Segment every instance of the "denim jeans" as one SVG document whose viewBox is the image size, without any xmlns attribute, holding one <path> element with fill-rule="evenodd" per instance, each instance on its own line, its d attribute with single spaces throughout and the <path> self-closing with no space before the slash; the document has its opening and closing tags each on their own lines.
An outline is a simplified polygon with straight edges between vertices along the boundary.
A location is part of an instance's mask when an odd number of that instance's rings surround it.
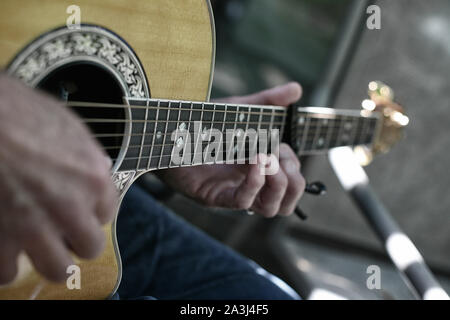
<svg viewBox="0 0 450 320">
<path fill-rule="evenodd" d="M 177 216 L 137 186 L 132 186 L 125 196 L 118 219 L 117 234 L 123 267 L 122 282 L 114 298 L 127 299 L 266 299 L 298 299 L 299 297 L 289 286 L 254 263 L 215 240 Z"/>
</svg>

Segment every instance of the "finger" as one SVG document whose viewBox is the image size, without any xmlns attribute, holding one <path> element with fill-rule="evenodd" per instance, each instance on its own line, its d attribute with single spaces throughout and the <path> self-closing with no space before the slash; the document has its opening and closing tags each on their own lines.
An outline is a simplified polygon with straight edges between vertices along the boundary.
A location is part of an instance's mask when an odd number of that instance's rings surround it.
<svg viewBox="0 0 450 320">
<path fill-rule="evenodd" d="M 271 105 L 288 106 L 293 103 L 294 103 L 300 99 L 302 94 L 302 89 L 300 85 L 296 82 L 292 82 L 287 84 L 256 93 L 251 95 L 240 97 L 232 97 L 222 100 L 225 101 L 229 101 L 235 103 L 249 104 L 264 105 Z"/>
<path fill-rule="evenodd" d="M 279 170 L 274 174 L 265 176 L 265 183 L 258 195 L 257 200 L 252 206 L 253 211 L 262 215 L 266 217 L 271 217 L 275 216 L 278 212 L 283 198 L 285 194 L 288 183 L 287 178 L 283 170 Z M 274 156 L 271 161 L 279 161 Z"/>
<path fill-rule="evenodd" d="M 96 215 L 101 224 L 105 224 L 112 219 L 117 211 L 118 197 L 117 190 L 112 181 L 111 176 L 109 169 L 112 163 L 110 157 L 103 157 L 104 163 L 106 164 L 105 166 L 99 161 L 100 163 L 98 168 L 95 168 L 95 170 L 90 177 L 88 177 L 91 186 L 93 190 L 93 194 L 96 195 L 95 215 Z"/>
<path fill-rule="evenodd" d="M 300 163 L 296 156 L 290 147 L 286 145 L 282 144 L 280 147 L 280 164 L 281 170 L 285 173 L 288 180 L 288 185 L 283 199 L 280 206 L 279 213 L 281 215 L 289 215 L 293 213 L 296 207 L 297 203 L 300 199 L 304 192 L 305 184 L 305 180 L 300 172 Z"/>
<path fill-rule="evenodd" d="M 105 188 L 102 194 L 100 194 L 98 202 L 96 208 L 95 213 L 100 223 L 104 224 L 110 221 L 114 217 L 117 212 L 118 202 L 118 194 L 116 188 L 111 181 Z"/>
<path fill-rule="evenodd" d="M 50 224 L 41 222 L 39 229 L 36 227 L 26 231 L 22 239 L 25 250 L 32 261 L 36 270 L 49 280 L 57 282 L 63 282 L 67 277 L 66 268 L 74 263 L 59 234 L 54 229 Z"/>
<path fill-rule="evenodd" d="M 260 154 L 262 155 L 258 155 L 258 163 L 249 165 L 249 170 L 244 180 L 238 187 L 225 189 L 226 190 L 218 195 L 218 201 L 220 204 L 220 206 L 227 207 L 231 207 L 235 209 L 249 209 L 254 202 L 258 193 L 264 185 L 265 180 L 265 176 L 260 173 L 259 166 L 261 162 L 266 160 L 261 158 L 268 156 Z"/>
<path fill-rule="evenodd" d="M 81 201 L 77 201 L 77 196 L 72 194 L 73 198 L 67 201 L 65 208 L 57 204 L 52 207 L 54 211 L 53 217 L 55 224 L 61 228 L 63 237 L 68 243 L 72 251 L 78 256 L 82 258 L 89 259 L 93 258 L 99 255 L 104 247 L 105 235 L 97 218 L 94 213 L 94 209 L 89 207 L 90 205 Z"/>
<path fill-rule="evenodd" d="M 15 242 L 5 235 L 0 233 L 0 285 L 4 285 L 9 283 L 13 281 L 17 273 L 17 260 L 19 252 L 19 249 Z"/>
</svg>

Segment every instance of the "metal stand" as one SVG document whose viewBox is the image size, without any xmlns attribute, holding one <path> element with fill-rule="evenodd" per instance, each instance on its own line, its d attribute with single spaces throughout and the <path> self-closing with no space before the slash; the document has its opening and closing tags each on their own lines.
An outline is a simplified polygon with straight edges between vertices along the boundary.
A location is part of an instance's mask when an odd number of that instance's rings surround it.
<svg viewBox="0 0 450 320">
<path fill-rule="evenodd" d="M 450 299 L 447 294 L 438 283 L 425 263 L 423 258 L 413 243 L 402 231 L 378 197 L 369 184 L 369 180 L 363 169 L 358 163 L 351 148 L 345 147 L 335 149 L 330 152 L 329 156 L 331 164 L 339 180 L 344 188 L 350 195 L 384 246 L 391 260 L 403 276 L 403 278 L 408 286 L 418 298 L 427 300 L 430 299 Z"/>
</svg>

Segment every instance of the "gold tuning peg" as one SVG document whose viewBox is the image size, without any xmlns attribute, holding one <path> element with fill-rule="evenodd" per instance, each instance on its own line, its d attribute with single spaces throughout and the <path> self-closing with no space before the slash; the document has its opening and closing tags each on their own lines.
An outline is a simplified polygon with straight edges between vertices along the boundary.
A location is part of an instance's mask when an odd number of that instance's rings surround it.
<svg viewBox="0 0 450 320">
<path fill-rule="evenodd" d="M 403 137 L 403 129 L 408 125 L 409 121 L 402 106 L 394 102 L 394 91 L 387 85 L 379 81 L 371 81 L 368 86 L 368 94 L 370 99 L 367 99 L 362 102 L 363 113 L 369 114 L 376 112 L 381 114 L 380 122 L 378 131 L 371 148 L 364 146 L 359 146 L 354 149 L 356 155 L 360 161 L 361 165 L 366 165 L 371 162 L 375 154 L 384 153 L 388 152 L 391 147 Z"/>
</svg>

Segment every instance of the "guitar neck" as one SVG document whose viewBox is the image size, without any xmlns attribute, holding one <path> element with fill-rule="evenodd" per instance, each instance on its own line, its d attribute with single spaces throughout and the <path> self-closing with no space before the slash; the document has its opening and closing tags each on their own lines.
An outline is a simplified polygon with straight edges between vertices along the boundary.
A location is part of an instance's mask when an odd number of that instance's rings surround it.
<svg viewBox="0 0 450 320">
<path fill-rule="evenodd" d="M 121 169 L 151 170 L 193 165 L 219 163 L 248 160 L 249 152 L 239 153 L 236 146 L 247 131 L 257 133 L 265 130 L 268 134 L 273 130 L 278 130 L 281 137 L 286 128 L 287 118 L 286 108 L 280 107 L 219 103 L 210 103 L 151 99 L 149 100 L 133 100 L 128 101 L 131 106 L 145 106 L 145 108 L 137 109 L 131 108 L 131 115 L 133 122 L 129 146 L 137 146 L 133 148 L 129 148 L 122 164 Z M 189 159 L 180 164 L 173 161 L 173 154 L 174 148 L 186 148 L 184 151 Z M 215 150 L 215 154 L 210 155 L 208 159 L 204 158 L 206 148 L 212 142 L 217 142 L 220 146 L 221 150 Z M 215 136 L 211 139 L 211 132 L 215 132 Z M 266 140 L 271 138 L 266 135 Z M 134 122 L 139 119 L 142 122 Z M 227 141 L 233 141 L 227 145 Z"/>
<path fill-rule="evenodd" d="M 297 107 L 294 111 L 292 120 L 290 140 L 292 145 L 299 155 L 306 155 L 326 152 L 330 149 L 343 146 L 371 145 L 376 137 L 381 124 L 381 115 L 377 112 L 368 112 L 364 110 L 349 110 L 315 107 Z"/>
<path fill-rule="evenodd" d="M 105 146 L 104 139 L 111 139 L 111 135 L 95 128 L 109 122 L 125 123 L 121 149 L 126 150 L 122 153 L 120 170 L 152 170 L 184 166 L 242 161 L 248 160 L 251 153 L 242 150 L 251 147 L 245 139 L 252 134 L 258 135 L 258 144 L 264 139 L 266 150 L 270 152 L 270 143 L 275 138 L 291 145 L 299 155 L 322 153 L 337 146 L 353 146 L 372 143 L 379 123 L 377 114 L 363 114 L 358 111 L 311 107 L 305 108 L 217 103 L 209 103 L 153 99 L 134 99 L 128 101 L 129 106 L 109 105 L 93 103 L 75 102 L 69 103 L 72 108 L 120 108 L 125 110 L 125 119 L 84 118 L 84 119 Z M 214 141 L 219 148 L 213 152 L 206 148 Z M 174 152 L 184 157 L 181 161 L 174 161 Z M 205 151 L 209 152 L 209 156 L 205 158 Z M 114 145 L 105 148 L 118 148 Z M 256 147 L 261 153 L 261 146 Z"/>
</svg>

